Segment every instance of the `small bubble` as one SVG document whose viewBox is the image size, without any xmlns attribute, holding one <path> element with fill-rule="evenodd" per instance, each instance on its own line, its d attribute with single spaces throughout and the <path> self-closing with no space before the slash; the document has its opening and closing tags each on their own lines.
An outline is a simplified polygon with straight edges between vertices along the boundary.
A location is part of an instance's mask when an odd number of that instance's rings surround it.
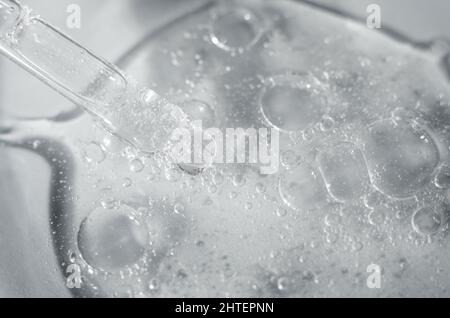
<svg viewBox="0 0 450 318">
<path fill-rule="evenodd" d="M 335 123 L 334 119 L 328 116 L 324 116 L 320 124 L 320 129 L 325 132 L 330 130 L 334 128 L 335 124 Z"/>
<path fill-rule="evenodd" d="M 146 226 L 136 221 L 135 216 L 136 211 L 124 205 L 113 211 L 100 208 L 93 211 L 83 220 L 78 233 L 78 244 L 82 257 L 90 265 L 98 269 L 102 269 L 107 271 L 119 269 L 136 264 L 143 256 L 148 242 L 148 234 Z"/>
<path fill-rule="evenodd" d="M 151 279 L 148 285 L 149 289 L 151 292 L 155 292 L 159 291 L 159 284 L 157 280 L 155 279 Z"/>
<path fill-rule="evenodd" d="M 339 238 L 338 234 L 333 232 L 327 232 L 325 235 L 325 239 L 328 244 L 333 244 L 337 242 Z"/>
<path fill-rule="evenodd" d="M 406 218 L 407 216 L 407 215 L 406 211 L 402 210 L 398 210 L 395 215 L 398 220 L 402 220 Z"/>
<path fill-rule="evenodd" d="M 40 140 L 37 140 L 33 141 L 32 146 L 34 150 L 35 148 L 35 150 L 39 148 L 41 144 L 41 141 Z"/>
<path fill-rule="evenodd" d="M 407 259 L 403 258 L 402 257 L 399 261 L 399 266 L 402 271 L 406 270 L 408 266 L 408 262 Z"/>
<path fill-rule="evenodd" d="M 257 183 L 256 186 L 256 192 L 260 194 L 263 193 L 265 193 L 267 189 L 266 188 L 265 184 L 261 183 Z"/>
<path fill-rule="evenodd" d="M 205 199 L 203 203 L 204 206 L 209 206 L 213 205 L 214 201 L 209 197 Z"/>
<path fill-rule="evenodd" d="M 183 214 L 185 211 L 185 206 L 181 203 L 176 203 L 174 206 L 174 212 L 177 214 Z"/>
<path fill-rule="evenodd" d="M 385 222 L 386 218 L 386 215 L 383 209 L 381 208 L 376 208 L 370 212 L 368 216 L 369 222 L 370 224 L 375 225 L 381 225 Z"/>
<path fill-rule="evenodd" d="M 101 145 L 95 142 L 92 142 L 88 145 L 87 145 L 84 151 L 84 156 L 87 162 L 92 163 L 99 163 L 103 162 L 106 158 L 106 155 L 104 150 Z"/>
<path fill-rule="evenodd" d="M 148 211 L 147 207 L 139 207 L 136 212 L 136 215 L 140 216 L 140 217 L 148 215 Z"/>
<path fill-rule="evenodd" d="M 316 134 L 315 128 L 309 127 L 302 131 L 302 137 L 304 141 L 311 141 L 314 137 Z"/>
<path fill-rule="evenodd" d="M 436 175 L 434 182 L 437 187 L 441 189 L 446 189 L 450 188 L 450 166 L 448 165 L 444 165 L 440 167 Z"/>
<path fill-rule="evenodd" d="M 208 187 L 208 192 L 212 194 L 215 194 L 218 190 L 217 186 L 216 185 L 212 185 Z"/>
<path fill-rule="evenodd" d="M 352 243 L 351 247 L 352 251 L 358 252 L 362 250 L 364 247 L 363 243 L 357 240 L 354 240 Z"/>
<path fill-rule="evenodd" d="M 232 8 L 234 9 L 214 12 L 213 21 L 210 31 L 210 38 L 212 43 L 222 50 L 231 52 L 232 53 L 243 53 L 244 50 L 250 48 L 256 44 L 262 35 L 262 29 L 261 22 L 258 16 L 250 10 L 243 8 Z"/>
<path fill-rule="evenodd" d="M 131 187 L 132 184 L 132 180 L 129 178 L 125 178 L 122 184 L 122 185 L 124 188 L 128 188 Z"/>
<path fill-rule="evenodd" d="M 316 249 L 320 246 L 320 242 L 318 240 L 314 240 L 310 242 L 310 246 L 312 249 Z"/>
<path fill-rule="evenodd" d="M 234 199 L 237 198 L 238 194 L 237 192 L 232 191 L 231 193 L 230 191 L 229 197 L 230 199 Z"/>
<path fill-rule="evenodd" d="M 245 186 L 246 180 L 244 176 L 239 174 L 239 175 L 234 176 L 233 179 L 233 185 L 237 187 L 242 187 L 244 184 Z"/>
<path fill-rule="evenodd" d="M 377 192 L 372 192 L 370 193 L 364 197 L 364 205 L 368 208 L 374 208 L 381 204 L 382 202 L 381 194 Z"/>
<path fill-rule="evenodd" d="M 286 291 L 288 288 L 289 284 L 289 280 L 285 277 L 282 277 L 278 279 L 277 283 L 277 287 L 279 291 Z"/>
<path fill-rule="evenodd" d="M 269 257 L 272 259 L 274 259 L 278 257 L 279 256 L 279 252 L 277 251 L 271 250 L 273 251 L 270 251 Z"/>
<path fill-rule="evenodd" d="M 130 161 L 130 170 L 133 172 L 138 173 L 144 170 L 145 166 L 143 162 L 139 159 L 134 159 Z"/>
<path fill-rule="evenodd" d="M 429 207 L 425 207 L 416 211 L 413 215 L 412 220 L 412 226 L 416 233 L 423 235 L 431 235 L 435 234 L 440 230 L 442 223 L 442 212 L 440 207 L 430 206 Z"/>
<path fill-rule="evenodd" d="M 341 221 L 341 216 L 338 214 L 334 213 L 330 213 L 325 216 L 325 220 L 324 221 L 326 225 L 332 227 L 336 227 L 340 225 Z"/>
</svg>

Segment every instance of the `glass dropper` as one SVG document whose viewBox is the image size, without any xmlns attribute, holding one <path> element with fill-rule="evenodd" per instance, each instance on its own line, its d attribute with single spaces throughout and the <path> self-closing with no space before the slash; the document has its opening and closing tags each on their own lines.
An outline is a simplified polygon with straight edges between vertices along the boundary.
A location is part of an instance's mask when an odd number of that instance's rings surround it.
<svg viewBox="0 0 450 318">
<path fill-rule="evenodd" d="M 186 123 L 186 116 L 178 106 L 171 104 L 155 92 L 149 89 L 140 86 L 128 77 L 114 65 L 104 60 L 51 25 L 27 7 L 14 0 L 0 0 L 0 53 L 7 57 L 65 97 L 101 119 L 107 129 L 122 139 L 144 152 L 151 153 L 161 150 L 167 143 L 171 131 L 177 127 Z"/>
</svg>

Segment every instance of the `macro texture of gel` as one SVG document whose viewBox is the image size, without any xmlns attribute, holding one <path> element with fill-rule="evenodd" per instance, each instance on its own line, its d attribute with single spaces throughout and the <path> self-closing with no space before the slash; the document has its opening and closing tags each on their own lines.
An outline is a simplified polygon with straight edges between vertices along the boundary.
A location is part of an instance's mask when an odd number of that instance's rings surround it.
<svg viewBox="0 0 450 318">
<path fill-rule="evenodd" d="M 141 84 L 157 92 L 174 105 L 178 105 L 191 120 L 202 120 L 208 127 L 229 128 L 267 127 L 280 130 L 280 169 L 275 175 L 261 175 L 257 167 L 249 165 L 181 166 L 169 162 L 161 155 L 143 154 L 99 127 L 90 129 L 93 119 L 86 114 L 57 128 L 64 132 L 66 144 L 74 151 L 75 174 L 52 186 L 64 209 L 57 210 L 53 235 L 58 243 L 63 268 L 71 263 L 80 265 L 83 272 L 83 288 L 76 295 L 154 297 L 201 296 L 205 297 L 400 296 L 449 296 L 450 266 L 448 229 L 450 194 L 450 119 L 449 90 L 444 61 L 439 51 L 399 40 L 350 20 L 298 2 L 245 0 L 216 2 L 173 23 L 148 36 L 145 43 L 130 53 L 121 67 Z M 150 122 L 132 107 L 129 112 L 112 114 L 116 121 L 121 113 L 138 127 L 146 127 Z M 381 269 L 381 288 L 370 289 L 366 282 L 373 264 Z M 49 144 L 36 139 L 29 147 L 43 152 Z M 164 121 L 155 121 L 155 125 L 164 125 Z"/>
</svg>

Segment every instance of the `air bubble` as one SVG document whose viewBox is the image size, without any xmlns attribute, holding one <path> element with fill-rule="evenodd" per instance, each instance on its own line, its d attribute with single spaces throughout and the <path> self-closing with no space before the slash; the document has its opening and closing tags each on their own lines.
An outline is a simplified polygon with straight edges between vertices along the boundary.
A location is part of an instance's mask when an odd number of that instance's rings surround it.
<svg viewBox="0 0 450 318">
<path fill-rule="evenodd" d="M 329 116 L 324 116 L 320 124 L 320 129 L 325 132 L 328 131 L 329 131 L 334 128 L 336 123 L 335 123 L 334 119 Z"/>
<path fill-rule="evenodd" d="M 325 239 L 328 244 L 332 244 L 336 243 L 339 239 L 339 235 L 338 234 L 333 232 L 327 231 L 325 234 Z"/>
<path fill-rule="evenodd" d="M 332 227 L 336 227 L 340 225 L 341 221 L 341 217 L 339 214 L 335 213 L 330 213 L 325 216 L 324 222 L 327 226 Z"/>
<path fill-rule="evenodd" d="M 362 196 L 369 183 L 369 177 L 364 158 L 361 152 L 351 144 L 347 143 L 342 143 L 333 147 L 328 148 L 320 153 L 318 157 L 318 161 L 321 173 L 326 183 L 329 194 L 339 201 L 348 201 L 356 199 Z"/>
<path fill-rule="evenodd" d="M 438 149 L 434 142 L 425 130 L 418 126 L 409 124 L 402 122 L 395 122 L 391 120 L 383 120 L 373 124 L 370 128 L 365 140 L 365 149 L 364 151 L 370 174 L 371 179 L 376 188 L 386 195 L 397 198 L 407 198 L 412 196 L 418 191 L 428 184 L 434 171 L 440 161 Z"/>
<path fill-rule="evenodd" d="M 267 189 L 265 184 L 260 182 L 256 184 L 255 188 L 256 192 L 260 194 L 265 193 Z"/>
<path fill-rule="evenodd" d="M 210 31 L 210 38 L 212 43 L 222 50 L 234 53 L 237 51 L 241 52 L 252 47 L 256 44 L 263 34 L 262 21 L 255 13 L 245 8 L 234 8 L 232 9 L 223 9 L 213 13 L 213 19 Z"/>
<path fill-rule="evenodd" d="M 353 240 L 352 245 L 351 243 L 351 247 L 352 251 L 357 252 L 361 251 L 364 248 L 364 244 L 360 241 L 356 240 Z"/>
<path fill-rule="evenodd" d="M 159 291 L 160 285 L 159 287 L 159 282 L 155 279 L 151 279 L 148 285 L 148 288 L 150 292 L 155 293 Z"/>
<path fill-rule="evenodd" d="M 93 267 L 102 270 L 111 271 L 135 264 L 143 257 L 148 243 L 148 234 L 146 226 L 138 222 L 135 218 L 136 212 L 128 206 L 123 205 L 115 210 L 110 210 L 102 208 L 98 208 L 91 212 L 87 218 L 82 222 L 78 235 L 78 243 L 79 249 L 84 260 Z"/>
<path fill-rule="evenodd" d="M 285 208 L 281 207 L 279 207 L 275 210 L 275 214 L 279 217 L 285 217 L 288 213 L 288 212 Z"/>
<path fill-rule="evenodd" d="M 143 171 L 145 167 L 144 163 L 139 159 L 132 159 L 134 160 L 130 161 L 130 170 L 133 172 L 138 173 Z"/>
<path fill-rule="evenodd" d="M 181 203 L 176 203 L 174 206 L 174 211 L 176 214 L 180 214 L 180 215 L 184 214 L 185 210 L 185 206 Z"/>
<path fill-rule="evenodd" d="M 277 287 L 279 291 L 286 291 L 288 289 L 289 285 L 289 279 L 285 277 L 282 277 L 278 279 L 277 283 Z"/>
<path fill-rule="evenodd" d="M 88 145 L 87 145 L 84 151 L 84 157 L 88 163 L 99 163 L 103 162 L 106 158 L 106 154 L 102 146 L 96 142 L 92 142 Z"/>
<path fill-rule="evenodd" d="M 266 80 L 266 85 L 262 90 L 259 99 L 260 109 L 265 119 L 269 125 L 285 132 L 290 132 L 307 129 L 308 127 L 312 126 L 321 121 L 327 110 L 326 105 L 322 97 L 320 81 L 311 75 L 288 74 L 286 75 L 279 75 Z"/>
<path fill-rule="evenodd" d="M 131 187 L 133 183 L 131 179 L 129 178 L 125 178 L 122 184 L 122 187 L 127 188 Z"/>
<path fill-rule="evenodd" d="M 297 210 L 307 210 L 319 207 L 326 202 L 326 189 L 321 178 L 315 170 L 305 165 L 297 167 L 295 170 L 280 177 L 279 182 L 279 189 L 280 195 L 286 205 Z"/>
<path fill-rule="evenodd" d="M 374 208 L 382 204 L 383 202 L 383 196 L 380 192 L 374 191 L 372 192 L 371 192 L 364 197 L 364 205 L 368 208 Z"/>
<path fill-rule="evenodd" d="M 212 185 L 208 187 L 208 192 L 212 194 L 213 194 L 217 193 L 218 189 L 219 188 L 215 185 Z"/>
<path fill-rule="evenodd" d="M 435 177 L 435 178 L 434 182 L 437 187 L 441 189 L 446 189 L 450 188 L 450 166 L 446 164 L 440 167 Z"/>
<path fill-rule="evenodd" d="M 426 236 L 435 234 L 441 229 L 443 218 L 443 212 L 442 207 L 438 206 L 428 206 L 418 210 L 413 214 L 412 219 L 412 225 L 415 232 L 421 235 L 426 235 Z"/>
<path fill-rule="evenodd" d="M 368 216 L 369 223 L 373 225 L 378 226 L 383 225 L 386 220 L 386 214 L 384 209 L 380 207 L 381 208 L 377 208 L 371 211 Z"/>
</svg>

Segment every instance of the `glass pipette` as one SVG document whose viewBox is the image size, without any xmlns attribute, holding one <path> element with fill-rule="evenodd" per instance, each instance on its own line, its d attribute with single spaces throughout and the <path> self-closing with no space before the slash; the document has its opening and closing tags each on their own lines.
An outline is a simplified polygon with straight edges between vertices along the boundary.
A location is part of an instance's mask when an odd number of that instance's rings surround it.
<svg viewBox="0 0 450 318">
<path fill-rule="evenodd" d="M 64 96 L 98 117 L 110 132 L 144 152 L 152 153 L 162 150 L 167 143 L 171 131 L 177 127 L 186 124 L 187 118 L 181 109 L 165 100 L 155 92 L 140 86 L 121 72 L 118 68 L 99 57 L 61 32 L 34 13 L 27 7 L 14 0 L 0 0 L 0 52 L 33 75 Z"/>
</svg>

